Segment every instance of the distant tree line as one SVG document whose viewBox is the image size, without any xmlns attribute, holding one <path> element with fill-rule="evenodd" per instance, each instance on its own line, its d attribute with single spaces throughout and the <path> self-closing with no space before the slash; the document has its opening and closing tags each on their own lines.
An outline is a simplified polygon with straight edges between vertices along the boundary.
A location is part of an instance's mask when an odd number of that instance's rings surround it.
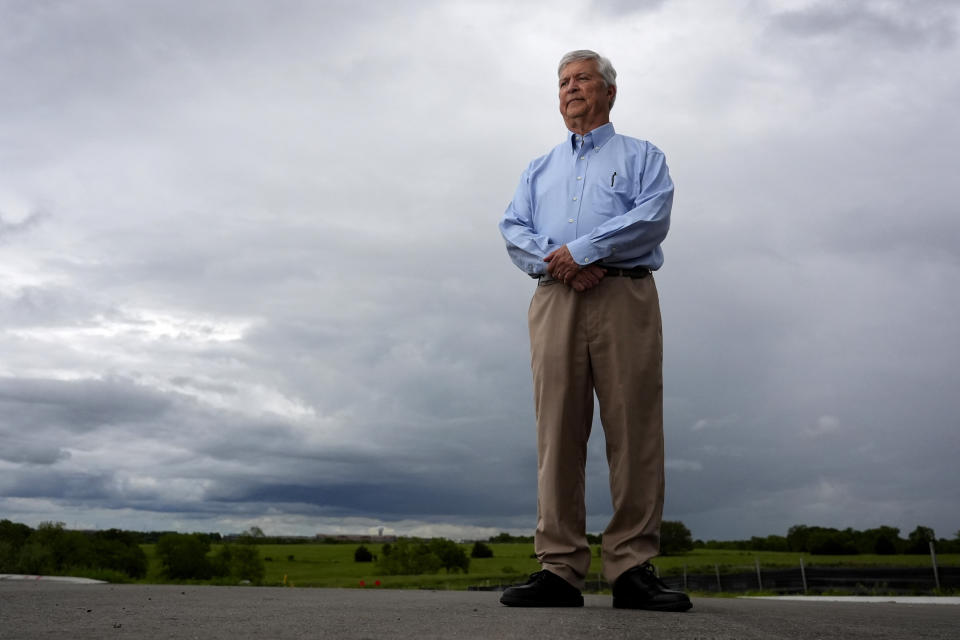
<svg viewBox="0 0 960 640">
<path fill-rule="evenodd" d="M 490 558 L 494 556 L 493 550 L 486 544 L 480 541 L 474 541 L 468 557 L 465 548 L 455 542 L 442 538 L 435 538 L 428 540 L 409 538 L 401 538 L 394 543 L 386 543 L 381 547 L 382 560 L 362 544 L 354 552 L 354 562 L 377 562 L 380 570 L 387 574 L 402 575 L 433 573 L 442 568 L 449 572 L 461 572 L 468 573 L 471 558 Z"/>
<path fill-rule="evenodd" d="M 237 582 L 245 580 L 255 584 L 261 583 L 265 574 L 264 565 L 254 544 L 261 538 L 252 530 L 234 538 L 236 543 L 224 543 L 212 554 L 210 542 L 221 540 L 220 534 L 161 532 L 136 532 L 113 529 L 102 531 L 85 531 L 67 530 L 63 523 L 45 522 L 34 528 L 5 519 L 0 521 L 0 573 L 39 575 L 67 575 L 91 577 L 114 581 L 143 578 L 147 575 L 148 561 L 141 545 L 145 539 L 156 542 L 156 551 L 164 576 L 173 580 L 203 580 L 216 579 Z"/>
<path fill-rule="evenodd" d="M 929 544 L 932 540 L 938 553 L 960 553 L 960 530 L 954 539 L 936 539 L 934 529 L 924 526 L 918 526 L 903 539 L 898 527 L 882 526 L 861 531 L 850 528 L 842 529 L 801 525 L 795 525 L 789 529 L 786 536 L 772 535 L 764 537 L 753 537 L 748 540 L 722 541 L 710 540 L 706 542 L 698 540 L 694 543 L 697 548 L 762 551 L 780 551 L 803 552 L 815 555 L 845 555 L 868 554 L 888 555 L 903 554 L 929 554 Z"/>
<path fill-rule="evenodd" d="M 532 544 L 534 541 L 534 536 L 515 536 L 506 532 L 502 532 L 497 535 L 488 538 L 487 542 L 494 543 L 528 543 Z"/>
<path fill-rule="evenodd" d="M 470 558 L 487 558 L 493 556 L 493 552 L 487 545 L 478 541 L 473 544 L 469 558 L 464 547 L 456 542 L 443 538 L 422 539 L 416 538 L 400 538 L 393 543 L 384 543 L 381 547 L 380 556 L 374 555 L 364 544 L 357 547 L 354 553 L 354 561 L 359 563 L 376 562 L 379 570 L 388 575 L 414 575 L 434 573 L 444 568 L 448 573 L 469 572 Z"/>
<path fill-rule="evenodd" d="M 144 578 L 147 574 L 148 560 L 140 544 L 154 544 L 163 575 L 172 580 L 212 580 L 261 584 L 266 574 L 257 546 L 281 539 L 265 536 L 259 528 L 253 527 L 242 534 L 224 537 L 216 533 L 138 532 L 113 529 L 102 531 L 67 531 L 63 523 L 45 522 L 34 528 L 5 519 L 0 521 L 0 573 L 90 576 L 113 581 Z M 904 538 L 897 527 L 883 526 L 861 531 L 802 525 L 791 526 L 786 536 L 773 535 L 733 541 L 693 540 L 690 530 L 680 521 L 663 521 L 661 528 L 661 555 L 683 554 L 695 548 L 761 551 L 802 552 L 816 555 L 893 554 L 927 554 L 932 540 L 938 553 L 960 553 L 960 531 L 951 539 L 937 539 L 933 528 L 918 526 Z M 378 557 L 361 545 L 354 554 L 356 562 L 376 562 L 379 570 L 388 575 L 434 573 L 443 568 L 449 573 L 468 572 L 471 558 L 492 558 L 493 550 L 483 542 L 474 542 L 468 553 L 466 546 L 444 538 L 423 539 L 401 538 L 395 542 L 383 544 Z M 533 543 L 533 536 L 516 536 L 503 532 L 488 539 L 489 543 Z M 588 534 L 588 543 L 598 545 L 603 540 L 600 535 Z"/>
<path fill-rule="evenodd" d="M 65 530 L 63 523 L 45 522 L 34 528 L 5 519 L 0 521 L 0 573 L 40 575 L 74 575 L 112 579 L 141 578 L 147 574 L 147 557 L 139 545 L 137 536 L 133 533 L 116 529 L 90 532 Z"/>
<path fill-rule="evenodd" d="M 156 554 L 160 561 L 165 576 L 174 580 L 208 580 L 215 579 L 234 583 L 248 581 L 253 584 L 261 584 L 265 576 L 265 566 L 255 545 L 258 539 L 252 536 L 241 537 L 238 544 L 224 543 L 212 554 L 209 539 L 201 534 L 168 533 L 160 537 L 156 546 Z"/>
<path fill-rule="evenodd" d="M 661 555 L 675 555 L 684 553 L 694 548 L 694 541 L 690 531 L 681 521 L 662 521 L 661 526 L 660 539 Z M 506 532 L 502 532 L 487 539 L 489 543 L 534 543 L 534 536 L 515 536 Z M 602 541 L 602 534 L 596 534 L 586 533 L 588 545 L 600 545 Z"/>
<path fill-rule="evenodd" d="M 850 528 L 845 529 L 800 525 L 791 526 L 786 536 L 770 535 L 763 537 L 755 536 L 745 540 L 720 541 L 714 540 L 694 540 L 689 529 L 681 521 L 666 521 L 661 522 L 661 556 L 682 554 L 697 548 L 731 550 L 759 551 L 800 552 L 816 555 L 892 554 L 929 554 L 929 542 L 934 541 L 937 553 L 960 553 L 960 531 L 951 539 L 936 538 L 934 529 L 924 526 L 918 526 L 904 538 L 900 536 L 900 529 L 889 526 L 882 526 L 861 531 Z M 516 536 L 503 532 L 487 540 L 492 543 L 533 543 L 533 536 Z M 587 534 L 588 542 L 592 545 L 601 544 L 602 535 Z"/>
<path fill-rule="evenodd" d="M 435 573 L 444 568 L 448 573 L 469 573 L 470 560 L 463 546 L 445 538 L 435 538 L 427 540 L 415 538 L 401 538 L 393 543 L 386 543 L 382 545 L 377 565 L 380 571 L 387 575 L 411 575 Z"/>
</svg>

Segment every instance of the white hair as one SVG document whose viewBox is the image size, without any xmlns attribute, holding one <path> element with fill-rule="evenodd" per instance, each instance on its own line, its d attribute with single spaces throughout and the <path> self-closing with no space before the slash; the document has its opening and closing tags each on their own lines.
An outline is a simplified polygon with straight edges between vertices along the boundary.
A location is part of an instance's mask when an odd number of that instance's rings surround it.
<svg viewBox="0 0 960 640">
<path fill-rule="evenodd" d="M 561 59 L 558 68 L 558 77 L 560 76 L 564 67 L 571 63 L 586 60 L 591 60 L 595 61 L 598 73 L 600 74 L 607 87 L 616 86 L 616 72 L 610 60 L 591 50 L 576 50 L 567 53 Z M 616 95 L 615 93 L 609 105 L 612 108 Z"/>
</svg>

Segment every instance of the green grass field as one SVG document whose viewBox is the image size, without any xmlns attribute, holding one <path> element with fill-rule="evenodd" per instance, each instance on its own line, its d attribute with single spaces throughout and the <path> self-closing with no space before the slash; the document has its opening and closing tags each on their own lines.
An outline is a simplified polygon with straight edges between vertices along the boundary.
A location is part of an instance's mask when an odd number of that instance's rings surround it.
<svg viewBox="0 0 960 640">
<path fill-rule="evenodd" d="M 378 572 L 376 563 L 355 563 L 352 556 L 358 545 L 347 544 L 319 545 L 265 545 L 260 547 L 267 571 L 266 583 L 282 583 L 284 576 L 296 586 L 320 586 L 355 587 L 362 579 L 368 587 L 379 579 L 383 587 L 398 588 L 465 589 L 468 585 L 483 584 L 488 581 L 493 584 L 514 582 L 519 578 L 539 569 L 536 560 L 529 557 L 533 548 L 527 544 L 507 544 L 491 545 L 495 557 L 484 559 L 471 558 L 469 573 L 446 573 L 445 569 L 435 574 L 411 576 L 387 576 Z M 380 555 L 382 545 L 368 544 L 367 548 L 375 555 Z"/>
<path fill-rule="evenodd" d="M 257 545 L 266 569 L 265 585 L 283 585 L 299 587 L 354 587 L 377 588 L 376 581 L 380 581 L 380 588 L 464 589 L 472 585 L 488 586 L 514 584 L 540 568 L 532 556 L 533 548 L 530 543 L 489 543 L 495 557 L 483 559 L 472 558 L 469 573 L 446 573 L 443 569 L 435 574 L 404 576 L 390 576 L 379 573 L 376 563 L 354 563 L 353 554 L 359 544 L 309 544 Z M 681 573 L 685 564 L 688 573 L 713 573 L 718 565 L 722 574 L 754 570 L 756 558 L 763 568 L 797 567 L 801 558 L 806 566 L 897 567 L 930 567 L 930 556 L 902 555 L 813 556 L 800 553 L 733 551 L 699 549 L 681 556 L 661 557 L 653 561 L 663 575 L 675 575 Z M 150 583 L 165 582 L 152 545 L 142 545 L 150 561 L 149 573 L 141 582 Z M 946 554 L 937 557 L 940 566 L 960 566 L 960 554 Z M 599 577 L 601 563 L 594 546 L 590 574 L 590 578 Z M 364 544 L 375 556 L 380 554 L 381 544 Z M 469 552 L 470 544 L 464 547 Z"/>
</svg>

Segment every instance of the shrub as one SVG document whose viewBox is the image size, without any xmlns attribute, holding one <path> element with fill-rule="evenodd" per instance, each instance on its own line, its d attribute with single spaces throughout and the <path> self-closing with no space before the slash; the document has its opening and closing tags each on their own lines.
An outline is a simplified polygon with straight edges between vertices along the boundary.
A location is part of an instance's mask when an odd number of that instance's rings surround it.
<svg viewBox="0 0 960 640">
<path fill-rule="evenodd" d="M 191 534 L 169 533 L 160 537 L 156 547 L 156 553 L 159 558 L 165 574 L 171 579 L 192 579 L 205 580 L 211 578 L 214 572 L 211 564 L 207 557 L 210 547 L 209 543 L 198 534 Z"/>
<path fill-rule="evenodd" d="M 37 542 L 27 542 L 20 550 L 17 565 L 19 572 L 38 575 L 43 574 L 51 574 L 55 572 L 55 565 L 52 551 Z"/>
<path fill-rule="evenodd" d="M 446 569 L 448 573 L 452 571 L 468 573 L 469 569 L 470 560 L 462 546 L 450 540 L 443 538 L 435 538 L 430 541 L 429 548 L 440 560 L 441 566 Z"/>
<path fill-rule="evenodd" d="M 363 545 L 361 545 L 355 550 L 354 555 L 354 561 L 358 563 L 367 562 L 372 562 L 374 558 L 372 553 Z"/>
<path fill-rule="evenodd" d="M 220 577 L 227 577 L 234 583 L 247 580 L 254 584 L 261 584 L 265 576 L 265 567 L 258 550 L 253 544 L 224 544 L 215 555 L 211 563 L 213 574 Z"/>
<path fill-rule="evenodd" d="M 133 533 L 114 529 L 98 532 L 93 535 L 92 542 L 97 568 L 121 572 L 130 577 L 139 578 L 146 575 L 148 566 L 146 555 L 137 542 L 137 538 Z"/>
<path fill-rule="evenodd" d="M 387 575 L 413 575 L 437 572 L 443 565 L 441 560 L 425 541 L 406 538 L 401 538 L 392 545 L 389 552 L 383 551 L 379 563 L 380 570 Z"/>
<path fill-rule="evenodd" d="M 847 532 L 843 531 L 820 529 L 811 533 L 807 541 L 809 552 L 815 555 L 855 555 L 859 551 Z"/>
<path fill-rule="evenodd" d="M 879 555 L 892 555 L 897 553 L 897 548 L 895 542 L 888 537 L 884 536 L 876 538 L 873 549 L 873 553 Z"/>
<path fill-rule="evenodd" d="M 17 573 L 21 551 L 33 531 L 26 525 L 3 519 L 0 523 L 0 573 Z"/>
<path fill-rule="evenodd" d="M 691 532 L 681 521 L 662 521 L 660 535 L 660 549 L 661 555 L 676 555 L 684 553 L 693 549 L 693 541 Z"/>
<path fill-rule="evenodd" d="M 936 540 L 934 529 L 923 526 L 917 526 L 916 529 L 909 534 L 906 553 L 911 554 L 929 554 L 929 542 Z"/>
</svg>

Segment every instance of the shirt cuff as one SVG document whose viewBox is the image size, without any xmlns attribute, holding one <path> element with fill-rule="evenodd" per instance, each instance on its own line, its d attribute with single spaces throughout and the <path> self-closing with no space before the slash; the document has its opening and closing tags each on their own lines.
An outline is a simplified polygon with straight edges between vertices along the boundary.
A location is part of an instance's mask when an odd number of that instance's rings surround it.
<svg viewBox="0 0 960 640">
<path fill-rule="evenodd" d="M 596 249 L 590 241 L 588 236 L 582 236 L 566 245 L 575 262 L 582 267 L 593 263 L 601 259 L 601 257 Z"/>
</svg>

